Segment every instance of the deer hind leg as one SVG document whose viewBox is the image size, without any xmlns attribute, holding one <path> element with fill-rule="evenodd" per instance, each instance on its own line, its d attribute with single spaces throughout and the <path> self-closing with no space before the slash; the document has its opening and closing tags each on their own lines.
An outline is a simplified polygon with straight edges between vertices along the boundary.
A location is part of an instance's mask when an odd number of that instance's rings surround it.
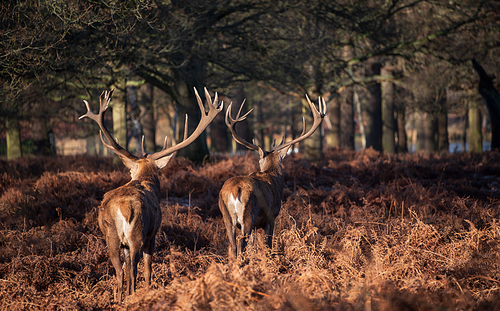
<svg viewBox="0 0 500 311">
<path fill-rule="evenodd" d="M 131 294 L 130 290 L 131 282 L 131 268 L 130 270 L 131 264 L 130 249 L 126 247 L 124 249 L 124 272 L 127 283 L 127 286 L 126 295 L 130 295 Z"/>
<path fill-rule="evenodd" d="M 155 244 L 155 235 L 153 235 L 150 240 L 145 246 L 143 250 L 144 264 L 144 276 L 145 278 L 146 286 L 149 287 L 151 283 L 152 267 L 152 260 Z"/>
<path fill-rule="evenodd" d="M 230 246 L 229 247 L 230 253 L 235 257 L 237 256 L 237 252 L 236 233 L 236 225 L 234 224 L 229 220 L 228 221 L 224 220 L 226 228 L 226 230 Z"/>
<path fill-rule="evenodd" d="M 122 298 L 123 287 L 124 275 L 122 267 L 122 264 L 120 260 L 120 243 L 111 243 L 107 242 L 108 246 L 108 251 L 110 259 L 115 270 L 116 276 L 116 286 L 114 290 L 114 297 L 115 301 L 120 302 Z M 111 241 L 108 238 L 107 241 Z"/>
<path fill-rule="evenodd" d="M 229 254 L 232 254 L 234 258 L 237 254 L 236 241 L 236 219 L 233 218 L 229 213 L 228 207 L 227 206 L 222 197 L 219 197 L 219 208 L 223 216 L 223 220 L 226 228 L 226 233 L 228 237 L 229 243 Z"/>
<path fill-rule="evenodd" d="M 238 241 L 238 253 L 241 254 L 244 252 L 249 241 L 253 244 L 252 224 L 250 223 L 243 223 L 241 226 L 241 236 L 239 240 Z"/>
<path fill-rule="evenodd" d="M 128 271 L 127 294 L 130 295 L 135 292 L 136 288 L 137 266 L 140 259 L 140 247 L 132 246 L 131 245 L 128 251 L 129 252 L 127 260 L 128 265 L 127 269 Z"/>
</svg>

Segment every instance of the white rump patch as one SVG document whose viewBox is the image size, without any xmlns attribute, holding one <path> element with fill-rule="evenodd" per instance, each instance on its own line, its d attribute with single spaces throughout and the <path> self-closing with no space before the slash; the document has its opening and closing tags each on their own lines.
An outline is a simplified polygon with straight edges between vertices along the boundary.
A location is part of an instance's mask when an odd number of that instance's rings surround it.
<svg viewBox="0 0 500 311">
<path fill-rule="evenodd" d="M 241 200 L 241 196 L 239 194 L 235 199 L 232 193 L 229 198 L 229 204 L 234 206 L 234 211 L 236 215 L 236 223 L 238 223 L 241 225 L 243 225 L 244 208 L 244 204 L 243 203 Z M 234 218 L 233 221 L 234 223 Z"/>
<path fill-rule="evenodd" d="M 117 214 L 117 218 L 115 223 L 120 239 L 123 244 L 128 245 L 129 243 L 129 236 L 131 232 L 131 227 L 121 212 L 120 209 L 117 209 L 118 213 Z"/>
</svg>

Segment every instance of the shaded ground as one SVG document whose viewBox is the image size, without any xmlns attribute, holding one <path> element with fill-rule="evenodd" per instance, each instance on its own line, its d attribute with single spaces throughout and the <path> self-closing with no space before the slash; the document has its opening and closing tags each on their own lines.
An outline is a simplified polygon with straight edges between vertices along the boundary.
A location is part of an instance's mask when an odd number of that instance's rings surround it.
<svg viewBox="0 0 500 311">
<path fill-rule="evenodd" d="M 0 161 L 0 310 L 70 309 L 189 310 L 231 309 L 284 310 L 488 310 L 500 308 L 499 220 L 500 154 L 489 152 L 482 155 L 461 154 L 426 156 L 417 155 L 387 156 L 369 150 L 364 152 L 328 151 L 321 163 L 309 163 L 296 155 L 287 157 L 284 162 L 286 186 L 283 207 L 277 222 L 275 250 L 271 253 L 264 245 L 263 232 L 258 232 L 255 244 L 250 245 L 242 261 L 227 261 L 228 242 L 217 205 L 218 191 L 228 177 L 249 173 L 257 168 L 257 158 L 252 155 L 230 158 L 218 157 L 198 168 L 184 159 L 174 159 L 161 173 L 163 219 L 153 263 L 153 288 L 149 291 L 143 289 L 142 264 L 139 268 L 138 292 L 119 304 L 112 302 L 114 271 L 107 255 L 105 243 L 97 225 L 96 209 L 105 192 L 127 182 L 131 178 L 123 168 L 112 168 L 111 159 L 84 157 L 35 158 L 12 162 Z"/>
</svg>

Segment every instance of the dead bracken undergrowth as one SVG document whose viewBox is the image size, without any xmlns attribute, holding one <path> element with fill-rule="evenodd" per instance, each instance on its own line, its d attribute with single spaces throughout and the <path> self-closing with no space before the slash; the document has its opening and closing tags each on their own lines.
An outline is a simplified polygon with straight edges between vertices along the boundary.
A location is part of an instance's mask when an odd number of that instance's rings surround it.
<svg viewBox="0 0 500 311">
<path fill-rule="evenodd" d="M 300 155 L 289 155 L 283 163 L 286 186 L 282 210 L 276 224 L 275 248 L 272 252 L 265 246 L 263 232 L 257 231 L 256 238 L 241 260 L 229 260 L 227 256 L 228 243 L 217 203 L 218 192 L 224 181 L 230 177 L 249 173 L 257 168 L 257 156 L 215 157 L 199 167 L 182 158 L 174 159 L 160 174 L 163 198 L 162 205 L 163 218 L 153 263 L 153 284 L 150 291 L 144 290 L 141 261 L 138 277 L 138 291 L 120 304 L 113 302 L 114 271 L 108 257 L 105 243 L 97 224 L 97 208 L 104 193 L 127 182 L 130 178 L 124 168 L 112 166 L 111 159 L 87 157 L 29 158 L 16 161 L 0 161 L 0 310 L 92 309 L 143 310 L 442 310 L 491 310 L 500 308 L 500 211 L 499 207 L 500 153 L 435 155 L 383 155 L 372 150 L 357 152 L 328 150 L 322 162 L 314 163 L 301 159 Z"/>
</svg>

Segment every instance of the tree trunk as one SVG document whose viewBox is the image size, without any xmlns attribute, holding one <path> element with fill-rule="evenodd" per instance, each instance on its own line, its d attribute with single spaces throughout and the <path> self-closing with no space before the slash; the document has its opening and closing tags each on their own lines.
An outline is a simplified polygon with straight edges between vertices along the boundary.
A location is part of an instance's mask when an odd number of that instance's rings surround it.
<svg viewBox="0 0 500 311">
<path fill-rule="evenodd" d="M 46 123 L 44 118 L 38 118 L 34 117 L 31 124 L 32 126 L 31 133 L 33 141 L 33 151 L 34 155 L 48 156 L 52 155 L 51 149 L 51 145 L 49 135 L 47 128 Z"/>
<path fill-rule="evenodd" d="M 6 131 L 7 153 L 7 159 L 10 160 L 18 158 L 22 156 L 21 146 L 20 129 L 19 121 L 17 117 L 11 117 L 6 120 Z"/>
<path fill-rule="evenodd" d="M 417 120 L 416 123 L 416 133 L 417 131 L 416 138 L 416 152 L 425 151 L 426 141 L 426 133 L 425 129 L 426 121 L 427 114 L 422 112 L 416 115 Z"/>
<path fill-rule="evenodd" d="M 445 152 L 449 152 L 448 126 L 448 117 L 447 110 L 448 109 L 444 108 L 438 113 L 437 118 L 437 143 L 438 151 L 442 153 Z"/>
<path fill-rule="evenodd" d="M 361 146 L 362 148 L 366 148 L 366 135 L 364 119 L 363 115 L 364 115 L 361 105 L 360 95 L 359 97 L 360 87 L 355 85 L 354 90 L 354 95 L 353 100 L 356 108 L 356 112 L 358 117 L 358 121 L 360 133 L 361 135 Z"/>
<path fill-rule="evenodd" d="M 291 135 L 290 139 L 293 140 L 301 134 L 302 128 L 301 119 L 302 121 L 302 102 L 296 103 L 290 105 L 289 115 L 290 115 L 289 119 Z M 297 153 L 303 153 L 303 147 L 302 143 L 297 143 L 292 146 L 292 152 Z"/>
<path fill-rule="evenodd" d="M 180 129 L 178 137 L 183 137 L 184 125 L 186 114 L 188 117 L 188 137 L 193 133 L 200 121 L 201 117 L 197 102 L 193 88 L 189 86 L 188 82 L 181 81 L 177 86 L 177 90 L 179 98 L 178 108 Z M 196 140 L 186 147 L 178 151 L 177 156 L 187 158 L 196 163 L 201 163 L 206 155 L 208 154 L 208 149 L 206 141 L 206 131 L 204 131 Z M 204 104 L 206 102 L 203 88 L 197 87 L 197 90 Z"/>
<path fill-rule="evenodd" d="M 478 89 L 488 110 L 492 129 L 491 150 L 500 149 L 500 93 L 494 88 L 493 83 L 493 78 L 489 76 L 483 68 L 473 59 L 472 63 L 474 67 L 480 78 Z"/>
<path fill-rule="evenodd" d="M 481 110 L 475 105 L 471 105 L 469 108 L 469 114 L 468 112 L 469 118 L 469 152 L 478 153 L 482 153 L 482 135 L 481 131 L 482 125 Z"/>
<path fill-rule="evenodd" d="M 228 132 L 227 127 L 225 123 L 225 113 L 219 113 L 215 118 L 210 125 L 210 131 L 211 151 L 218 152 L 227 152 L 231 149 L 229 144 L 232 140 Z"/>
<path fill-rule="evenodd" d="M 181 129 L 178 134 L 183 131 L 184 126 L 185 116 L 188 115 L 188 137 L 192 134 L 199 123 L 201 118 L 200 112 L 194 91 L 195 87 L 207 111 L 206 100 L 203 85 L 203 61 L 195 57 L 192 59 L 185 59 L 179 69 L 174 72 L 175 79 L 176 105 L 179 116 L 179 124 Z M 202 163 L 205 156 L 209 154 L 207 143 L 207 131 L 203 131 L 201 135 L 189 145 L 177 152 L 177 156 L 185 157 L 196 163 Z M 177 136 L 182 138 L 183 134 Z"/>
<path fill-rule="evenodd" d="M 426 115 L 424 119 L 424 134 L 425 132 L 424 138 L 425 152 L 428 154 L 432 152 L 434 152 L 438 150 L 437 145 L 437 119 L 435 115 L 428 113 L 426 113 Z"/>
<path fill-rule="evenodd" d="M 330 120 L 332 126 L 329 134 L 329 138 L 331 146 L 335 148 L 341 148 L 341 103 L 342 99 L 340 94 L 331 101 L 331 105 L 328 111 L 328 117 Z"/>
<path fill-rule="evenodd" d="M 374 149 L 378 151 L 382 151 L 382 119 L 381 96 L 381 88 L 380 83 L 375 82 L 367 86 L 366 115 L 366 148 L 372 147 Z M 381 64 L 376 60 L 370 60 L 366 65 L 365 76 L 369 76 L 380 75 Z"/>
<path fill-rule="evenodd" d="M 464 153 L 467 149 L 467 136 L 469 125 L 469 117 L 468 115 L 469 113 L 467 108 L 465 111 L 464 121 L 465 119 L 464 126 L 462 136 L 462 150 Z"/>
<path fill-rule="evenodd" d="M 154 114 L 154 87 L 150 84 L 144 84 L 138 89 L 137 94 L 137 100 L 140 112 L 139 118 L 143 133 L 144 137 L 144 148 L 147 153 L 154 153 L 156 150 L 156 126 Z"/>
<path fill-rule="evenodd" d="M 341 148 L 349 150 L 355 150 L 355 137 L 354 108 L 354 91 L 353 86 L 349 86 L 340 92 L 342 101 L 341 102 L 341 109 L 340 126 L 341 144 Z"/>
<path fill-rule="evenodd" d="M 86 146 L 86 151 L 87 155 L 96 156 L 98 153 L 96 146 L 96 139 L 99 139 L 98 142 L 101 143 L 100 139 L 95 135 L 89 135 L 88 137 L 87 135 L 86 141 L 87 145 Z"/>
<path fill-rule="evenodd" d="M 383 81 L 381 84 L 382 108 L 383 136 L 383 147 L 384 153 L 392 154 L 396 152 L 395 138 L 396 128 L 396 121 L 394 117 L 394 84 L 389 81 Z M 381 76 L 387 76 L 392 74 L 392 71 L 382 67 L 381 72 Z"/>
<path fill-rule="evenodd" d="M 405 126 L 406 125 L 405 112 L 405 108 L 404 104 L 400 103 L 402 104 L 397 105 L 396 109 L 397 113 L 397 149 L 398 153 L 404 153 L 408 152 L 407 142 L 407 138 Z"/>
<path fill-rule="evenodd" d="M 340 147 L 344 149 L 351 150 L 355 150 L 355 124 L 354 120 L 355 116 L 354 95 L 354 86 L 347 86 L 340 92 L 340 96 L 342 99 L 340 108 L 341 112 L 340 117 L 340 127 L 341 143 Z M 342 59 L 347 62 L 354 57 L 354 47 L 349 45 L 343 48 L 342 53 Z M 353 70 L 352 66 L 349 66 L 347 71 L 352 72 Z"/>
<path fill-rule="evenodd" d="M 112 105 L 113 127 L 113 137 L 118 143 L 118 144 L 124 148 L 126 148 L 127 144 L 127 124 L 126 101 L 126 80 L 122 79 L 116 83 L 115 87 L 115 91 L 112 98 Z M 115 154 L 113 158 L 113 164 L 118 165 L 123 162 Z"/>
<path fill-rule="evenodd" d="M 255 111 L 251 113 L 254 114 L 253 119 L 255 120 L 254 125 L 255 123 L 254 130 L 254 136 L 257 140 L 257 144 L 261 146 L 264 146 L 265 135 L 264 130 L 263 124 L 264 124 L 263 110 L 262 105 L 264 104 L 260 101 L 256 103 L 255 102 L 254 108 L 255 106 Z M 293 126 L 292 128 L 292 138 L 294 134 L 293 130 Z M 229 139 L 232 140 L 232 138 Z M 292 119 L 293 121 L 293 116 Z"/>
</svg>

